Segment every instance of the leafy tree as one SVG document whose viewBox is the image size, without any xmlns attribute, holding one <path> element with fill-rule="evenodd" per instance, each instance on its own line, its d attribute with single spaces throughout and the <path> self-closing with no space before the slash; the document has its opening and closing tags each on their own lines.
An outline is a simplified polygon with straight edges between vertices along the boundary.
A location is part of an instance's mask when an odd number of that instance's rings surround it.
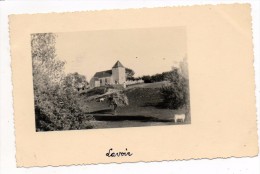
<svg viewBox="0 0 260 174">
<path fill-rule="evenodd" d="M 164 81 L 164 77 L 163 74 L 156 74 L 151 76 L 151 81 L 154 82 L 159 82 Z"/>
<path fill-rule="evenodd" d="M 132 80 L 132 81 L 136 79 L 133 77 L 128 77 L 127 80 Z"/>
<path fill-rule="evenodd" d="M 167 73 L 167 75 L 165 78 L 171 82 L 171 84 L 166 86 L 163 86 L 161 89 L 161 93 L 164 98 L 164 103 L 167 108 L 172 109 L 179 109 L 184 107 L 188 108 L 189 106 L 189 88 L 188 79 L 184 78 L 181 74 L 179 69 L 175 69 L 169 73 Z"/>
<path fill-rule="evenodd" d="M 34 100 L 35 107 L 36 131 L 62 130 L 75 129 L 87 128 L 91 128 L 93 126 L 88 122 L 92 118 L 84 113 L 78 106 L 77 95 L 71 86 L 67 85 L 64 80 L 65 79 L 64 68 L 65 62 L 58 59 L 57 58 L 55 47 L 55 40 L 56 36 L 51 33 L 40 33 L 36 34 L 31 34 L 31 46 L 33 74 Z"/>
<path fill-rule="evenodd" d="M 32 58 L 33 70 L 34 84 L 46 82 L 51 83 L 59 82 L 62 78 L 64 74 L 63 71 L 65 62 L 60 60 L 56 59 L 55 44 L 55 35 L 51 33 L 42 33 L 38 34 L 32 34 L 31 37 Z M 42 75 L 44 75 L 44 78 L 42 78 Z"/>
<path fill-rule="evenodd" d="M 147 75 L 143 76 L 142 75 L 142 80 L 144 80 L 144 83 L 152 83 L 151 76 Z"/>
<path fill-rule="evenodd" d="M 86 77 L 83 75 L 78 74 L 80 73 L 74 72 L 76 73 L 71 73 L 65 76 L 64 81 L 63 79 L 63 83 L 62 85 L 67 87 L 71 87 L 73 89 L 78 91 L 79 89 L 83 89 L 82 88 L 87 86 L 88 84 L 87 80 L 86 82 Z"/>
<path fill-rule="evenodd" d="M 123 107 L 129 105 L 128 97 L 126 95 L 123 91 L 117 91 L 108 96 L 108 101 L 110 108 L 112 105 L 112 108 L 114 112 L 115 115 L 117 111 L 117 109 L 116 111 L 117 107 Z"/>
<path fill-rule="evenodd" d="M 133 77 L 135 73 L 132 69 L 126 68 L 126 78 L 129 79 Z"/>
<path fill-rule="evenodd" d="M 165 71 L 164 73 L 160 73 L 162 74 L 158 73 L 156 74 L 151 76 L 149 75 L 145 75 L 141 77 L 137 78 L 135 78 L 139 80 L 140 79 L 144 80 L 144 83 L 151 83 L 164 81 L 167 73 Z"/>
</svg>

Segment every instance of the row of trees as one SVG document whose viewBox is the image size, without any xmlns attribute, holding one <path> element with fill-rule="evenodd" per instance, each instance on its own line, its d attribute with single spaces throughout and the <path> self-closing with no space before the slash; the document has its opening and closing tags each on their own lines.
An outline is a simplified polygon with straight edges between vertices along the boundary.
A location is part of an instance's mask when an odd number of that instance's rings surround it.
<svg viewBox="0 0 260 174">
<path fill-rule="evenodd" d="M 89 120 L 94 119 L 90 116 L 83 113 L 85 112 L 79 107 L 78 95 L 77 88 L 87 83 L 85 76 L 76 73 L 65 75 L 64 70 L 65 62 L 58 59 L 57 58 L 55 46 L 55 40 L 56 36 L 51 33 L 42 33 L 38 34 L 32 34 L 31 39 L 33 76 L 34 98 L 35 109 L 36 129 L 38 131 L 61 130 L 92 128 L 93 127 L 89 121 Z"/>
<path fill-rule="evenodd" d="M 146 75 L 139 77 L 129 77 L 128 80 L 143 80 L 145 84 L 146 83 L 150 83 L 159 82 L 163 81 L 168 80 L 169 74 L 171 74 L 171 71 L 168 72 L 158 73 L 154 75 Z"/>
</svg>

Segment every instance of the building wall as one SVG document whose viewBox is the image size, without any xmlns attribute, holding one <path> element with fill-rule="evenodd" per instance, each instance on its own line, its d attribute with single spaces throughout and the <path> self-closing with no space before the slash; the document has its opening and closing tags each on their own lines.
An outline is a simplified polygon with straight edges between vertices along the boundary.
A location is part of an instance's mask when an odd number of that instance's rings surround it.
<svg viewBox="0 0 260 174">
<path fill-rule="evenodd" d="M 121 67 L 117 67 L 119 68 L 112 68 L 112 76 L 110 77 L 99 78 L 97 81 L 97 79 L 93 77 L 90 81 L 90 88 L 92 88 L 106 85 L 107 84 L 113 84 L 111 85 L 118 84 L 124 84 L 122 83 L 126 82 L 126 73 L 125 68 Z"/>
<path fill-rule="evenodd" d="M 126 80 L 125 68 L 121 67 L 117 67 L 119 68 L 113 68 L 112 71 L 112 75 L 114 83 L 116 84 L 117 81 L 117 84 L 123 84 Z"/>
<path fill-rule="evenodd" d="M 100 82 L 99 81 L 95 81 L 95 87 L 97 87 L 101 86 Z"/>
<path fill-rule="evenodd" d="M 95 86 L 95 80 L 93 76 L 90 81 L 90 88 L 94 88 Z"/>
<path fill-rule="evenodd" d="M 111 81 L 111 77 L 105 77 L 103 78 L 99 78 L 100 86 L 103 86 L 107 84 L 111 84 L 112 80 Z"/>
<path fill-rule="evenodd" d="M 97 81 L 97 79 L 93 77 L 90 81 L 90 88 L 92 88 L 101 86 L 105 86 L 107 84 L 114 84 L 113 81 L 114 83 L 112 76 L 110 77 L 99 78 Z"/>
</svg>

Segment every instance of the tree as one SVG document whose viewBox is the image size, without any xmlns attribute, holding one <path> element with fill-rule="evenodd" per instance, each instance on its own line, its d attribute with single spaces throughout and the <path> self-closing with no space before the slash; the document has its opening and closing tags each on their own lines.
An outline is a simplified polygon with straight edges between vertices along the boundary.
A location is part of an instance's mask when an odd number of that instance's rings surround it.
<svg viewBox="0 0 260 174">
<path fill-rule="evenodd" d="M 156 74 L 151 76 L 151 80 L 152 84 L 154 82 L 159 82 L 164 81 L 164 78 L 163 74 Z"/>
<path fill-rule="evenodd" d="M 164 99 L 164 103 L 167 108 L 172 109 L 179 109 L 184 107 L 188 108 L 189 106 L 189 87 L 188 80 L 181 75 L 180 70 L 176 68 L 177 69 L 175 69 L 166 75 L 168 76 L 165 78 L 171 82 L 171 84 L 167 86 L 163 86 L 161 89 L 161 93 Z"/>
<path fill-rule="evenodd" d="M 132 69 L 126 68 L 126 78 L 128 79 L 132 79 L 135 73 Z"/>
<path fill-rule="evenodd" d="M 62 70 L 65 63 L 61 61 L 56 60 L 55 47 L 55 35 L 50 33 L 43 33 L 39 34 L 31 34 L 31 47 L 32 59 L 33 75 L 34 97 L 35 108 L 36 120 L 36 128 L 39 129 L 43 128 L 44 129 L 50 130 L 54 127 L 52 124 L 56 118 L 53 114 L 53 109 L 55 105 L 51 102 L 52 94 L 56 93 L 57 85 L 61 79 L 63 75 Z"/>
<path fill-rule="evenodd" d="M 82 88 L 87 86 L 88 84 L 87 80 L 86 82 L 86 77 L 83 75 L 78 74 L 80 73 L 74 72 L 76 73 L 71 73 L 64 77 L 63 84 L 61 85 L 68 87 L 70 87 L 75 90 L 79 91 L 79 89 L 83 89 Z"/>
<path fill-rule="evenodd" d="M 32 34 L 31 37 L 32 58 L 33 70 L 34 84 L 41 83 L 43 83 L 43 81 L 54 84 L 55 82 L 59 82 L 62 78 L 64 74 L 63 71 L 65 63 L 64 61 L 59 61 L 61 60 L 56 59 L 55 42 L 55 35 L 51 33 L 40 33 L 38 34 Z M 42 78 L 42 75 L 44 75 L 44 78 Z"/>
<path fill-rule="evenodd" d="M 108 101 L 110 108 L 111 106 L 114 108 L 112 108 L 114 112 L 115 115 L 116 113 L 116 111 L 118 110 L 116 110 L 118 106 L 121 107 L 123 107 L 129 105 L 129 102 L 127 97 L 123 91 L 117 91 L 113 93 L 108 96 Z"/>
<path fill-rule="evenodd" d="M 143 75 L 145 76 L 142 76 L 142 80 L 144 80 L 144 83 L 152 83 L 151 76 L 147 75 Z"/>
<path fill-rule="evenodd" d="M 33 74 L 34 100 L 35 107 L 36 131 L 61 130 L 76 129 L 87 128 L 91 128 L 91 125 L 87 121 L 93 118 L 89 116 L 85 115 L 83 111 L 78 107 L 77 100 L 77 96 L 78 94 L 73 91 L 71 87 L 64 85 L 64 68 L 65 62 L 58 59 L 56 53 L 55 44 L 55 40 L 56 36 L 51 33 L 40 33 L 36 34 L 31 34 L 31 46 Z"/>
</svg>

